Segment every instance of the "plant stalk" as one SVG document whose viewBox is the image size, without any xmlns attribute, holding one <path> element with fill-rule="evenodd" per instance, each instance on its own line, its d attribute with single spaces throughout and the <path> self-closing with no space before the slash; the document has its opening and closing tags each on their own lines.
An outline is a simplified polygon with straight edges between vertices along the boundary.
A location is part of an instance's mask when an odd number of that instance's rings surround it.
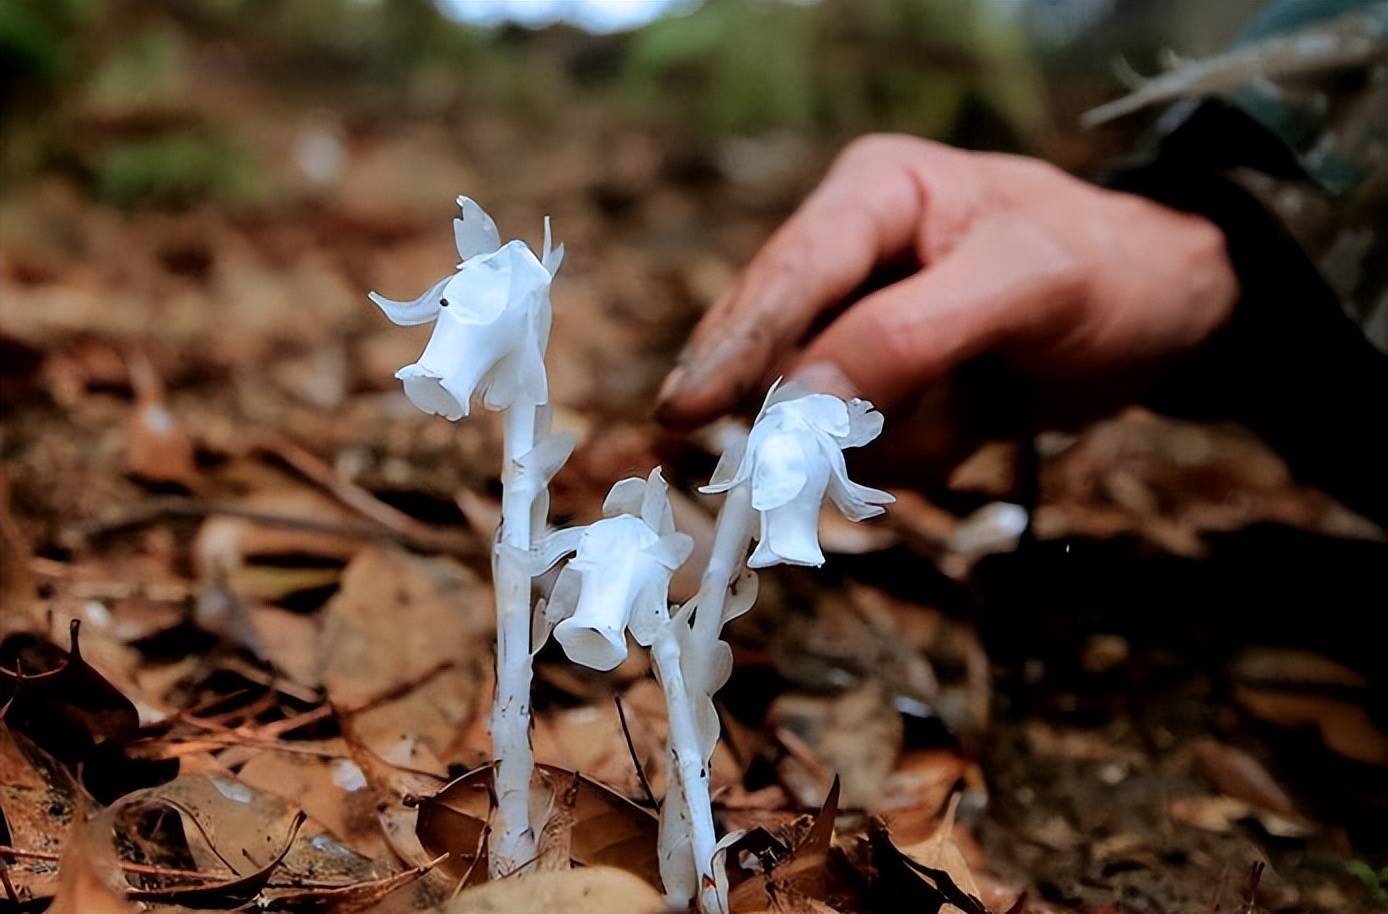
<svg viewBox="0 0 1388 914">
<path fill-rule="evenodd" d="M 500 544 L 514 548 L 496 551 L 494 577 L 497 612 L 497 683 L 491 718 L 497 809 L 489 842 L 489 868 L 492 879 L 504 877 L 534 857 L 537 836 L 530 820 L 530 784 L 534 763 L 530 738 L 531 644 L 531 569 L 524 560 L 531 548 L 531 507 L 537 494 L 533 482 L 522 474 L 519 461 L 533 448 L 537 406 L 519 401 L 503 413 L 504 428 Z"/>
<path fill-rule="evenodd" d="M 708 766 L 701 747 L 694 714 L 694 707 L 681 667 L 680 644 L 673 631 L 668 628 L 652 644 L 652 657 L 665 695 L 669 717 L 669 748 L 673 763 L 669 783 L 681 790 L 689 821 L 691 847 L 697 884 L 698 907 L 702 914 L 723 914 L 727 909 L 726 899 L 721 898 L 712 868 L 717 842 L 713 823 L 708 782 Z"/>
<path fill-rule="evenodd" d="M 721 684 L 710 681 L 731 583 L 741 573 L 750 543 L 755 514 L 751 504 L 751 485 L 745 482 L 730 489 L 719 512 L 710 557 L 700 581 L 689 648 L 681 663 L 679 645 L 670 637 L 657 642 L 652 652 L 664 686 L 670 723 L 670 737 L 667 755 L 671 772 L 678 775 L 669 782 L 680 791 L 680 803 L 667 801 L 662 810 L 662 832 L 678 827 L 669 817 L 682 815 L 688 818 L 700 910 L 707 914 L 719 914 L 727 910 L 727 899 L 719 897 L 715 883 L 709 882 L 716 839 L 712 815 L 708 775 L 712 746 L 706 747 L 697 730 L 699 704 L 711 702 L 712 691 Z M 678 904 L 688 900 L 673 899 Z"/>
</svg>

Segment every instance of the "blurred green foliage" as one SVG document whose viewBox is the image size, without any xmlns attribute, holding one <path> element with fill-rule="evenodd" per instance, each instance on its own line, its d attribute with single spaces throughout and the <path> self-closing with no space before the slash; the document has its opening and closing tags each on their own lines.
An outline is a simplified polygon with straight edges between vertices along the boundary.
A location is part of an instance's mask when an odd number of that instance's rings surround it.
<svg viewBox="0 0 1388 914">
<path fill-rule="evenodd" d="M 249 157 L 231 141 L 215 133 L 202 130 L 181 130 L 114 144 L 101 155 L 96 167 L 96 190 L 100 199 L 117 206 L 130 206 L 138 204 L 175 207 L 184 206 L 208 197 L 232 200 L 248 200 L 257 196 L 256 171 Z"/>
<path fill-rule="evenodd" d="M 691 116 L 709 133 L 755 133 L 775 128 L 853 133 L 871 130 L 901 130 L 936 137 L 949 137 L 966 105 L 981 106 L 1014 131 L 1024 135 L 1036 127 L 1041 106 L 1035 74 L 1024 51 L 1023 37 L 1013 18 L 989 15 L 990 5 L 977 3 L 914 3 L 897 0 L 824 0 L 813 4 L 759 0 L 711 0 L 689 13 L 658 21 L 632 35 L 623 78 L 629 99 L 643 112 L 678 112 L 681 117 Z"/>
<path fill-rule="evenodd" d="M 97 0 L 0 0 L 0 98 L 11 101 L 20 88 L 35 93 L 74 73 L 78 63 L 77 36 L 81 29 L 95 19 L 101 9 Z"/>
<path fill-rule="evenodd" d="M 591 35 L 563 26 L 535 33 L 513 26 L 482 30 L 446 19 L 431 0 L 0 0 L 0 75 L 4 80 L 0 119 L 7 172 L 58 166 L 85 179 L 95 195 L 121 206 L 180 206 L 206 195 L 245 199 L 256 182 L 255 149 L 227 141 L 242 130 L 219 105 L 214 74 L 239 73 L 288 106 L 322 107 L 381 129 L 400 113 L 451 118 L 470 108 L 502 109 L 523 122 L 562 123 L 567 112 L 606 107 L 632 122 L 676 129 L 695 142 L 784 129 L 831 141 L 868 130 L 900 130 L 955 141 L 970 136 L 995 148 L 1023 147 L 1040 122 L 1040 88 L 1014 16 L 997 16 L 997 4 L 903 0 L 708 0 L 629 34 Z"/>
</svg>

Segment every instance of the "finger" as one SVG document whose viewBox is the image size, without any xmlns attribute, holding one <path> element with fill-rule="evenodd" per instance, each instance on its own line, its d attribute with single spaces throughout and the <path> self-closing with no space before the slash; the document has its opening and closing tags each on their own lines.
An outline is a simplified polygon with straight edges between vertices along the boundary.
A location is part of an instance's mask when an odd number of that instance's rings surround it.
<svg viewBox="0 0 1388 914">
<path fill-rule="evenodd" d="M 696 424 L 731 408 L 749 388 L 759 383 L 777 354 L 797 344 L 819 314 L 839 302 L 868 277 L 877 264 L 910 248 L 925 205 L 919 171 L 910 163 L 928 147 L 921 141 L 896 136 L 860 141 L 844 153 L 824 181 L 752 260 L 739 281 L 701 320 L 680 363 L 662 388 L 658 416 L 671 424 Z"/>
<path fill-rule="evenodd" d="M 835 371 L 846 380 L 835 382 L 882 407 L 894 406 L 968 360 L 992 349 L 1051 338 L 1068 327 L 1067 310 L 1078 305 L 1081 270 L 1071 257 L 1037 226 L 1008 216 L 993 216 L 978 220 L 954 249 L 924 271 L 867 297 L 850 308 L 809 344 L 794 375 L 811 384 Z"/>
</svg>

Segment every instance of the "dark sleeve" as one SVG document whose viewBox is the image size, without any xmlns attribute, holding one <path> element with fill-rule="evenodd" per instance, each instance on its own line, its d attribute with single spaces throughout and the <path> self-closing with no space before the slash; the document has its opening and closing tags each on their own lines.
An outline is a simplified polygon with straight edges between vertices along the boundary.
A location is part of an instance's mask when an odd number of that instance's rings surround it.
<svg viewBox="0 0 1388 914">
<path fill-rule="evenodd" d="M 1249 426 L 1285 457 L 1298 477 L 1316 484 L 1381 525 L 1388 526 L 1388 357 L 1372 346 L 1343 308 L 1308 256 L 1256 199 L 1225 175 L 1232 164 L 1276 172 L 1297 166 L 1259 135 L 1257 124 L 1217 105 L 1192 118 L 1144 159 L 1113 168 L 1102 184 L 1142 195 L 1171 207 L 1204 215 L 1223 230 L 1242 291 L 1233 318 L 1203 346 L 1167 369 L 1144 400 L 1157 411 L 1190 418 L 1235 419 Z M 1235 149 L 1246 159 L 1239 164 L 1223 159 Z"/>
</svg>

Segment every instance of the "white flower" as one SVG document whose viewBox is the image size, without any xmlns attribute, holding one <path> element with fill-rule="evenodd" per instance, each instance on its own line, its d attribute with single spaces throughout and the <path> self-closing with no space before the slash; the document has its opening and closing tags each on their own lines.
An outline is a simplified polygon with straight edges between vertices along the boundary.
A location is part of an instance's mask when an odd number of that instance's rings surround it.
<svg viewBox="0 0 1388 914">
<path fill-rule="evenodd" d="M 553 627 L 554 634 L 571 660 L 598 670 L 612 670 L 625 659 L 627 628 L 639 644 L 648 647 L 668 620 L 668 591 L 672 573 L 687 559 L 693 545 L 689 536 L 675 531 L 666 485 L 657 467 L 647 479 L 629 478 L 614 484 L 603 506 L 604 518 L 587 526 L 559 531 L 547 537 L 539 564 L 548 565 L 567 552 L 576 553 L 560 573 L 543 614 L 544 625 Z M 543 643 L 543 629 L 533 643 Z"/>
<path fill-rule="evenodd" d="M 709 484 L 702 491 L 717 494 L 750 480 L 752 505 L 760 514 L 758 545 L 746 565 L 754 569 L 780 563 L 820 566 L 825 562 L 818 540 L 818 517 L 826 494 L 846 517 L 855 522 L 883 513 L 883 506 L 895 500 L 889 493 L 859 485 L 849 480 L 842 450 L 868 443 L 880 433 L 884 419 L 868 402 L 857 398 L 846 402 L 832 395 L 811 393 L 793 385 L 773 386 L 745 442 L 725 452 Z"/>
<path fill-rule="evenodd" d="M 413 302 L 389 300 L 373 292 L 370 297 L 396 325 L 409 326 L 438 321 L 420 360 L 397 371 L 407 396 L 419 409 L 454 420 L 467 415 L 474 397 L 493 410 L 505 409 L 522 399 L 540 405 L 549 399 L 543 359 L 551 324 L 549 285 L 563 258 L 563 246 L 551 248 L 550 224 L 546 218 L 543 252 L 539 259 L 523 241 L 515 240 L 502 245 L 494 221 L 471 199 L 461 195 L 457 200 L 462 216 L 454 220 L 455 243 L 462 263 Z"/>
</svg>

